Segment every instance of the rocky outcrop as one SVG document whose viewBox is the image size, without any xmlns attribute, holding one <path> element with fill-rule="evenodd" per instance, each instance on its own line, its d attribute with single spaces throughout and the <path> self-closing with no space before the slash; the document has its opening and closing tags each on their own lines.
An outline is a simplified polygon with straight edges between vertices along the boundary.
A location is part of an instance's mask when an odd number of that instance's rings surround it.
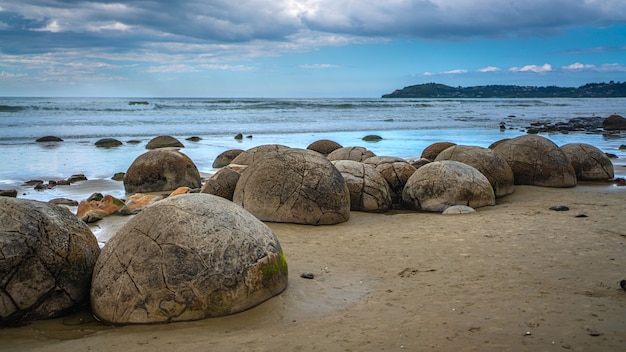
<svg viewBox="0 0 626 352">
<path fill-rule="evenodd" d="M 602 126 L 605 130 L 626 130 L 626 118 L 623 117 L 619 115 L 611 115 L 604 120 Z"/>
<path fill-rule="evenodd" d="M 97 240 L 86 224 L 81 221 L 62 206 L 30 200 L 0 197 L 0 296 L 0 325 L 22 323 L 36 319 L 45 319 L 57 317 L 81 307 L 88 302 L 92 271 L 100 251 Z"/>
<path fill-rule="evenodd" d="M 271 153 L 249 165 L 242 175 L 237 184 L 233 197 L 233 201 L 240 205 L 263 221 L 296 223 L 301 224 L 323 225 L 340 223 L 348 220 L 350 215 L 350 195 L 346 184 L 340 172 L 320 153 L 304 149 L 296 149 L 286 148 L 277 153 Z"/>
<path fill-rule="evenodd" d="M 105 245 L 94 269 L 91 297 L 92 312 L 99 320 L 114 324 L 148 324 L 187 321 L 233 314 L 257 305 L 283 291 L 287 285 L 288 275 L 287 263 L 279 241 L 267 226 L 240 207 L 220 197 L 204 194 L 186 194 L 166 199 L 147 208 L 126 223 Z"/>
</svg>

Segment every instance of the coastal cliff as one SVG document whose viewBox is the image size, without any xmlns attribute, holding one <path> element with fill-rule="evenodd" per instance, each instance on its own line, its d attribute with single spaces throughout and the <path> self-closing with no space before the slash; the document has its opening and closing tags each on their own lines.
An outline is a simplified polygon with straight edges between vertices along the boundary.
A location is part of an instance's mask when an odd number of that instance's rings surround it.
<svg viewBox="0 0 626 352">
<path fill-rule="evenodd" d="M 579 87 L 566 87 L 548 86 L 544 87 L 530 86 L 504 85 L 494 85 L 463 87 L 453 87 L 442 84 L 434 83 L 429 83 L 409 86 L 396 90 L 392 93 L 383 95 L 382 98 L 596 98 L 619 97 L 626 97 L 626 82 L 621 83 L 612 81 L 608 83 L 589 83 Z"/>
</svg>

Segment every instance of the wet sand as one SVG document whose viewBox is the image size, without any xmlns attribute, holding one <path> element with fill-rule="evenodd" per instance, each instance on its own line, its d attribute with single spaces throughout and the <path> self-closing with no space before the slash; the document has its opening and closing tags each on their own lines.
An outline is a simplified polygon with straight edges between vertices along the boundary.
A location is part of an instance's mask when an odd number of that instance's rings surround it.
<svg viewBox="0 0 626 352">
<path fill-rule="evenodd" d="M 348 222 L 332 226 L 311 226 L 267 223 L 280 240 L 289 264 L 289 286 L 283 293 L 250 310 L 226 317 L 163 325 L 108 327 L 93 320 L 88 311 L 63 318 L 35 322 L 26 326 L 0 329 L 0 351 L 207 351 L 297 351 L 424 351 L 623 351 L 626 345 L 626 292 L 620 288 L 619 281 L 626 278 L 626 187 L 592 183 L 566 189 L 518 186 L 515 193 L 499 200 L 497 206 L 481 208 L 475 214 L 446 216 L 432 213 L 400 212 L 377 214 L 353 212 Z M 104 239 L 129 218 L 111 217 L 98 224 L 100 238 Z M 548 208 L 565 204 L 571 210 L 558 212 Z M 314 273 L 314 280 L 301 278 L 300 273 Z"/>
</svg>

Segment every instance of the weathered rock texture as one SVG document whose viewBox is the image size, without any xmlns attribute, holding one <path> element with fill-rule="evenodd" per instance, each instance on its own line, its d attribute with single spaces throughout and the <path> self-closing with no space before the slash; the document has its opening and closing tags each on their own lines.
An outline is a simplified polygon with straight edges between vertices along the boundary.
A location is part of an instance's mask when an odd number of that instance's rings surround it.
<svg viewBox="0 0 626 352">
<path fill-rule="evenodd" d="M 206 181 L 205 182 L 201 189 L 201 193 L 213 194 L 232 201 L 235 188 L 240 177 L 240 173 L 228 167 L 225 167 L 219 170 Z"/>
<path fill-rule="evenodd" d="M 218 155 L 214 161 L 212 165 L 213 168 L 221 168 L 230 164 L 233 160 L 235 158 L 245 150 L 237 149 L 231 149 L 223 152 Z"/>
<path fill-rule="evenodd" d="M 347 160 L 362 161 L 368 158 L 375 156 L 373 152 L 363 147 L 357 146 L 350 147 L 343 147 L 335 150 L 328 154 L 327 158 L 332 161 L 337 160 Z"/>
<path fill-rule="evenodd" d="M 88 226 L 63 207 L 52 204 L 29 200 L 0 197 L 0 325 L 26 322 L 31 320 L 57 317 L 84 305 L 88 300 L 92 272 L 100 251 L 98 243 Z"/>
<path fill-rule="evenodd" d="M 440 212 L 453 205 L 466 205 L 473 208 L 491 205 L 495 205 L 495 196 L 491 185 L 486 177 L 476 169 L 466 164 L 451 160 L 443 160 L 430 163 L 421 167 L 409 178 L 403 192 L 403 204 L 410 209 Z"/>
<path fill-rule="evenodd" d="M 146 148 L 147 149 L 170 148 L 170 147 L 175 148 L 184 148 L 184 145 L 177 139 L 171 136 L 164 135 L 166 136 L 159 136 L 154 138 L 147 143 Z"/>
<path fill-rule="evenodd" d="M 190 158 L 177 150 L 171 149 L 157 149 L 146 152 L 135 159 L 127 171 L 123 181 L 126 193 L 145 193 L 149 192 L 170 191 L 182 186 L 185 186 L 193 189 L 201 187 L 201 178 L 196 166 Z"/>
<path fill-rule="evenodd" d="M 422 151 L 421 158 L 428 159 L 426 160 L 434 161 L 440 152 L 452 146 L 456 145 L 455 143 L 449 142 L 437 142 L 428 146 Z"/>
<path fill-rule="evenodd" d="M 342 145 L 334 141 L 326 139 L 321 139 L 323 140 L 318 140 L 314 142 L 313 142 L 307 146 L 307 149 L 315 151 L 321 153 L 321 154 L 326 156 L 332 152 L 337 149 L 342 148 Z"/>
<path fill-rule="evenodd" d="M 346 182 L 350 195 L 350 204 L 351 210 L 370 212 L 383 212 L 392 208 L 391 190 L 385 178 L 378 172 L 374 166 L 351 160 L 339 160 L 331 162 L 339 170 Z"/>
<path fill-rule="evenodd" d="M 268 144 L 266 145 L 262 145 L 255 147 L 249 149 L 241 153 L 236 157 L 232 160 L 232 164 L 241 165 L 249 165 L 268 154 L 275 154 L 291 148 L 286 146 L 277 144 Z"/>
<path fill-rule="evenodd" d="M 560 147 L 562 151 L 566 154 L 572 165 L 576 174 L 577 180 L 582 181 L 606 181 L 614 178 L 614 168 L 612 163 L 606 154 L 597 148 L 591 145 L 582 143 L 570 143 Z"/>
<path fill-rule="evenodd" d="M 412 165 L 403 159 L 395 157 L 383 156 L 375 156 L 364 160 L 363 163 L 366 164 L 373 165 L 380 174 L 385 178 L 389 185 L 391 190 L 392 203 L 397 205 L 401 203 L 402 193 L 404 187 L 407 181 L 416 170 Z"/>
<path fill-rule="evenodd" d="M 348 220 L 350 211 L 350 195 L 346 184 L 341 174 L 332 164 L 329 160 L 319 153 L 304 149 L 295 149 L 287 148 L 278 153 L 270 154 L 250 165 L 243 173 L 237 184 L 233 197 L 233 201 L 242 206 L 263 221 L 282 222 L 319 225 L 340 223 Z"/>
<path fill-rule="evenodd" d="M 512 170 L 508 163 L 501 155 L 490 149 L 476 146 L 455 145 L 443 150 L 435 159 L 435 161 L 448 160 L 453 160 L 465 163 L 475 168 L 487 177 L 493 188 L 496 198 L 502 197 L 514 193 L 514 175 Z"/>
<path fill-rule="evenodd" d="M 544 137 L 536 135 L 524 135 L 502 141 L 494 144 L 493 150 L 503 156 L 513 171 L 515 180 L 515 184 L 524 185 L 532 185 L 550 187 L 571 187 L 575 186 L 577 182 L 575 172 L 567 156 L 558 146 L 548 139 Z"/>
<path fill-rule="evenodd" d="M 240 207 L 220 197 L 198 193 L 181 195 L 163 200 L 147 208 L 126 223 L 104 247 L 95 267 L 91 291 L 92 311 L 100 320 L 115 324 L 161 323 L 195 320 L 226 315 L 242 311 L 258 304 L 283 291 L 287 284 L 287 264 L 279 241 L 268 227 Z"/>
<path fill-rule="evenodd" d="M 606 130 L 626 130 L 626 118 L 623 117 L 615 114 L 608 117 L 603 121 L 603 128 Z"/>
</svg>

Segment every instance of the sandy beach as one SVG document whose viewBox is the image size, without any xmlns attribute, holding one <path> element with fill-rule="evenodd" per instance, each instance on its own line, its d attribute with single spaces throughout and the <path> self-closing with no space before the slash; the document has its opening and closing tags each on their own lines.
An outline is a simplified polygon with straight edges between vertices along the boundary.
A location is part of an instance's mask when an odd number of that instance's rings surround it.
<svg viewBox="0 0 626 352">
<path fill-rule="evenodd" d="M 626 224 L 626 187 L 600 183 L 584 183 L 567 189 L 516 186 L 516 193 L 498 200 L 497 206 L 481 208 L 475 214 L 446 216 L 441 214 L 403 211 L 381 214 L 352 212 L 349 222 L 332 226 L 311 226 L 267 223 L 279 239 L 287 256 L 290 271 L 288 288 L 281 294 L 248 311 L 226 317 L 163 325 L 109 327 L 96 322 L 87 310 L 64 318 L 34 322 L 26 326 L 0 329 L 0 351 L 188 351 L 193 350 L 240 351 L 298 350 L 315 351 L 452 351 L 622 351 L 626 345 L 626 292 L 620 288 L 619 281 L 626 278 Z M 101 236 L 107 236 L 129 218 L 113 216 L 98 224 Z M 566 204 L 570 211 L 552 211 L 549 207 Z M 314 279 L 300 278 L 301 273 L 314 273 Z"/>
</svg>

